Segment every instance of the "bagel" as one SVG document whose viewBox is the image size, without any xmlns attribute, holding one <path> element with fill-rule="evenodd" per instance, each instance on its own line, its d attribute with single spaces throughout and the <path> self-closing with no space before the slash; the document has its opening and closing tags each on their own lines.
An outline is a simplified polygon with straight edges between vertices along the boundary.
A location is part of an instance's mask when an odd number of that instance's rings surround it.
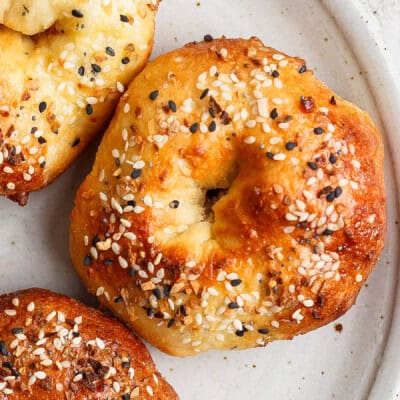
<svg viewBox="0 0 400 400">
<path fill-rule="evenodd" d="M 70 248 L 75 267 L 89 291 L 153 345 L 170 354 L 186 356 L 212 349 L 241 349 L 265 345 L 275 339 L 288 339 L 326 324 L 343 314 L 354 302 L 382 250 L 386 224 L 382 142 L 380 134 L 366 113 L 333 93 L 307 69 L 305 62 L 265 46 L 258 39 L 212 40 L 207 37 L 205 42 L 191 44 L 156 59 L 137 77 L 121 100 L 114 118 L 100 146 L 93 169 L 78 191 L 71 220 Z"/>
<path fill-rule="evenodd" d="M 157 399 L 169 400 L 178 398 L 173 390 L 157 371 L 149 353 L 137 337 L 119 322 L 70 298 L 41 289 L 31 289 L 0 296 L 0 400 L 27 399 L 35 400 L 68 399 L 81 400 L 118 399 Z"/>
<path fill-rule="evenodd" d="M 67 168 L 109 121 L 119 98 L 130 81 L 144 66 L 151 52 L 154 32 L 154 19 L 159 0 L 82 0 L 1 0 L 0 6 L 0 194 L 17 201 L 22 205 L 26 204 L 29 192 L 42 188 L 50 183 Z"/>
</svg>

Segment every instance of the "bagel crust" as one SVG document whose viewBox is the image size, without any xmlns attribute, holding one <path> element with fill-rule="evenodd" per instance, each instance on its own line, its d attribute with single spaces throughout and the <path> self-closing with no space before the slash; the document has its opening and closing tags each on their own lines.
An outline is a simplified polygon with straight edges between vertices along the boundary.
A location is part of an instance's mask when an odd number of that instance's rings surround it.
<svg viewBox="0 0 400 400">
<path fill-rule="evenodd" d="M 157 371 L 148 351 L 138 338 L 119 322 L 70 298 L 41 289 L 31 289 L 0 296 L 0 400 L 29 399 L 33 400 L 68 399 L 72 400 L 131 399 L 156 399 L 170 400 L 179 398 Z"/>
<path fill-rule="evenodd" d="M 0 195 L 7 196 L 23 205 L 27 202 L 28 194 L 49 184 L 66 169 L 96 135 L 106 126 L 125 87 L 143 68 L 151 52 L 154 32 L 154 19 L 159 0 L 1 0 L 0 6 Z"/>
<path fill-rule="evenodd" d="M 92 171 L 79 190 L 72 216 L 70 246 L 74 264 L 88 290 L 153 345 L 170 354 L 186 356 L 212 349 L 241 349 L 265 345 L 272 340 L 289 339 L 329 323 L 350 308 L 381 253 L 385 231 L 385 198 L 383 168 L 383 149 L 381 136 L 366 113 L 333 93 L 306 68 L 305 62 L 264 46 L 258 39 L 214 40 L 191 44 L 163 56 L 148 65 L 121 99 L 117 112 L 102 142 Z M 121 295 L 123 302 L 114 302 Z"/>
</svg>

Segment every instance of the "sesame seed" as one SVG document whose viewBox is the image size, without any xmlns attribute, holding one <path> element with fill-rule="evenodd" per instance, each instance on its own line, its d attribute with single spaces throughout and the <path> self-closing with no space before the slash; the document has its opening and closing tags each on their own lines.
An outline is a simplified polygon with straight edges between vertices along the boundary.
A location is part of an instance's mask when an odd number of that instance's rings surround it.
<svg viewBox="0 0 400 400">
<path fill-rule="evenodd" d="M 307 71 L 307 69 L 306 65 L 302 65 L 298 71 L 300 74 L 301 74 Z"/>
<path fill-rule="evenodd" d="M 290 151 L 297 147 L 297 143 L 295 142 L 287 142 L 285 145 L 286 150 Z"/>
<path fill-rule="evenodd" d="M 93 113 L 93 106 L 91 104 L 87 104 L 85 109 L 87 114 L 88 115 L 92 115 Z"/>
<path fill-rule="evenodd" d="M 84 15 L 83 14 L 81 11 L 74 9 L 72 11 L 72 15 L 77 18 L 83 18 Z"/>
<path fill-rule="evenodd" d="M 270 116 L 272 119 L 276 119 L 278 117 L 278 113 L 276 108 L 273 108 L 271 111 Z"/>
<path fill-rule="evenodd" d="M 317 128 L 313 128 L 315 129 L 313 130 L 316 135 L 320 135 L 324 133 L 324 129 L 320 127 L 315 127 Z"/>
<path fill-rule="evenodd" d="M 212 121 L 209 125 L 208 129 L 210 132 L 214 132 L 216 130 L 217 126 L 215 121 Z"/>
<path fill-rule="evenodd" d="M 358 283 L 362 282 L 363 278 L 361 274 L 357 274 L 355 278 L 356 282 Z"/>
<path fill-rule="evenodd" d="M 244 143 L 248 144 L 252 144 L 256 142 L 256 138 L 253 136 L 248 136 L 244 139 Z"/>
<path fill-rule="evenodd" d="M 46 110 L 47 106 L 47 103 L 44 101 L 43 101 L 39 103 L 39 112 L 42 113 Z"/>
<path fill-rule="evenodd" d="M 169 100 L 168 102 L 168 106 L 169 108 L 172 112 L 176 112 L 177 111 L 177 107 L 175 102 L 173 100 Z"/>
<path fill-rule="evenodd" d="M 121 14 L 120 17 L 120 21 L 126 23 L 130 22 L 129 21 L 129 20 L 128 16 L 124 15 Z"/>
</svg>

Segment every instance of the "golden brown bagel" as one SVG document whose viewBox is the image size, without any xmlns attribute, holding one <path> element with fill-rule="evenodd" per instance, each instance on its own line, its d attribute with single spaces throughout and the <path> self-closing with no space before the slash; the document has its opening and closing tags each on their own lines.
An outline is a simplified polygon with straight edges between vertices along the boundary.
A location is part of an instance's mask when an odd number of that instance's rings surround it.
<svg viewBox="0 0 400 400">
<path fill-rule="evenodd" d="M 154 20 L 159 0 L 1 0 L 0 6 L 0 35 L 0 195 L 5 195 L 22 204 L 26 203 L 28 193 L 39 189 L 50 183 L 67 168 L 108 121 L 120 96 L 129 82 L 144 66 L 150 54 L 153 42 Z"/>
<path fill-rule="evenodd" d="M 0 296 L 0 400 L 28 399 L 39 400 L 68 399 L 72 400 L 129 399 L 156 399 L 170 400 L 179 398 L 157 371 L 149 353 L 139 339 L 119 322 L 70 298 L 41 289 L 31 289 Z"/>
<path fill-rule="evenodd" d="M 382 250 L 385 230 L 385 198 L 383 174 L 383 152 L 381 136 L 366 113 L 337 96 L 307 70 L 303 60 L 284 55 L 254 39 L 248 40 L 218 40 L 190 45 L 162 56 L 147 66 L 120 101 L 117 112 L 101 145 L 92 171 L 79 190 L 72 216 L 70 246 L 74 265 L 88 289 L 153 345 L 170 354 L 185 356 L 212 349 L 240 349 L 263 345 L 275 339 L 288 339 L 326 324 L 343 314 L 353 303 Z M 124 301 L 117 304 L 114 299 L 120 295 Z"/>
</svg>

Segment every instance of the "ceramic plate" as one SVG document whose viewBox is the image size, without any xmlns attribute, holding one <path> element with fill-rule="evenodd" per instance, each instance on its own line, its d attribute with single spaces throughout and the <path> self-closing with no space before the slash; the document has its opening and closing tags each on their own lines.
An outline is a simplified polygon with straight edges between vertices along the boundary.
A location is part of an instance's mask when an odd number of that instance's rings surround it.
<svg viewBox="0 0 400 400">
<path fill-rule="evenodd" d="M 173 385 L 183 400 L 198 400 L 202 399 L 223 400 L 263 399 L 328 400 L 394 399 L 397 393 L 400 356 L 395 341 L 400 329 L 400 312 L 396 306 L 399 236 L 398 225 L 398 197 L 395 168 L 400 164 L 400 156 L 392 160 L 391 149 L 396 144 L 394 127 L 399 118 L 396 112 L 396 98 L 391 95 L 390 103 L 384 95 L 391 86 L 384 60 L 370 30 L 361 19 L 363 10 L 355 2 L 343 0 L 310 1 L 302 0 L 164 0 L 160 8 L 154 56 L 182 45 L 187 42 L 201 39 L 207 33 L 217 37 L 223 34 L 229 37 L 259 36 L 266 44 L 290 54 L 304 57 L 317 76 L 340 95 L 367 110 L 384 134 L 386 143 L 386 159 L 385 166 L 388 202 L 388 239 L 380 262 L 368 280 L 353 308 L 341 319 L 321 329 L 290 341 L 272 343 L 266 348 L 237 352 L 211 352 L 187 359 L 176 359 L 150 349 L 160 369 Z M 0 291 L 5 292 L 27 287 L 38 286 L 65 293 L 92 303 L 72 269 L 68 251 L 68 235 L 69 217 L 76 189 L 90 169 L 97 142 L 90 151 L 53 185 L 38 193 L 33 194 L 27 207 L 22 208 L 0 198 Z"/>
</svg>

